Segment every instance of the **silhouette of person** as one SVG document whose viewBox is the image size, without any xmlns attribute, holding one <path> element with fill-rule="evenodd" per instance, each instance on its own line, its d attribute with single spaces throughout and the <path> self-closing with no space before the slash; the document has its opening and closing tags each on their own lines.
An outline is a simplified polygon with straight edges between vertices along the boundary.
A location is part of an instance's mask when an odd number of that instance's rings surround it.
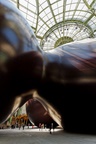
<svg viewBox="0 0 96 144">
<path fill-rule="evenodd" d="M 39 123 L 39 132 L 41 128 L 41 123 Z"/>
<path fill-rule="evenodd" d="M 51 123 L 49 126 L 49 133 L 51 134 L 52 133 L 51 130 Z"/>
</svg>

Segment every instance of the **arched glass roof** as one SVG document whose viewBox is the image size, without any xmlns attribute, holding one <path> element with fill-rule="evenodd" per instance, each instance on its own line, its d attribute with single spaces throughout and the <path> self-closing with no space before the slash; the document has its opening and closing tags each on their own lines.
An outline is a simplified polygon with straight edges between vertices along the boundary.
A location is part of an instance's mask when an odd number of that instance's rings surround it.
<svg viewBox="0 0 96 144">
<path fill-rule="evenodd" d="M 72 41 L 76 41 L 91 37 L 96 37 L 96 0 L 11 0 L 9 1 L 13 2 L 16 6 L 21 12 L 29 23 L 31 27 L 32 27 L 40 45 L 43 50 L 47 50 L 52 49 L 62 44 Z"/>
</svg>

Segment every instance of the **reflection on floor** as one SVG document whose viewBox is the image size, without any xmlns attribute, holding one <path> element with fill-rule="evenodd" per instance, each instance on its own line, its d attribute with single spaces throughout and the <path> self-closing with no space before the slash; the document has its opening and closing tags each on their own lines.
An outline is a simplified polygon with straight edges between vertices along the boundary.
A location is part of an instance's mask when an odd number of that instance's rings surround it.
<svg viewBox="0 0 96 144">
<path fill-rule="evenodd" d="M 0 144 L 96 144 L 96 136 L 94 135 L 89 135 L 73 134 L 65 133 L 63 130 L 58 128 L 54 130 L 54 133 L 53 130 L 51 134 L 49 133 L 49 129 L 43 129 L 39 130 L 38 128 L 31 129 L 33 128 L 31 126 L 28 130 L 28 127 L 25 127 L 24 131 L 21 127 L 20 131 L 18 128 L 12 129 L 0 129 Z"/>
</svg>

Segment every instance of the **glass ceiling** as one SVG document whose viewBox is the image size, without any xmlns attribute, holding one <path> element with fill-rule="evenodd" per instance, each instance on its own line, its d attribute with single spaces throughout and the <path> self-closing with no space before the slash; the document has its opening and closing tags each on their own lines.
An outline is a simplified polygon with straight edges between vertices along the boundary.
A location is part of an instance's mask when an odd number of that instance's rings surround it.
<svg viewBox="0 0 96 144">
<path fill-rule="evenodd" d="M 10 0 L 11 2 L 15 4 L 15 5 L 21 12 L 29 23 L 31 27 L 32 27 L 40 45 L 43 50 L 47 50 L 52 49 L 58 46 L 71 41 L 76 41 L 81 40 L 87 38 L 96 37 L 96 0 Z"/>
</svg>

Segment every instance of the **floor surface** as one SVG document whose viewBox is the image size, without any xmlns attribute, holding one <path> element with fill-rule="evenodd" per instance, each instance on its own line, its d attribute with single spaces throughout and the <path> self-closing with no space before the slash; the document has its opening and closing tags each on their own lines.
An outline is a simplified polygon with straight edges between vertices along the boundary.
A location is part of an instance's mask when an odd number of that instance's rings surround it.
<svg viewBox="0 0 96 144">
<path fill-rule="evenodd" d="M 24 130 L 21 127 L 20 131 L 18 128 L 12 129 L 0 129 L 0 144 L 96 144 L 96 136 L 94 135 L 89 135 L 73 134 L 65 133 L 63 130 L 59 129 L 55 129 L 53 133 L 52 131 L 52 134 L 50 134 L 48 129 L 43 129 L 39 131 L 39 129 L 35 128 L 36 129 L 29 128 L 28 130 L 27 126 Z"/>
</svg>

